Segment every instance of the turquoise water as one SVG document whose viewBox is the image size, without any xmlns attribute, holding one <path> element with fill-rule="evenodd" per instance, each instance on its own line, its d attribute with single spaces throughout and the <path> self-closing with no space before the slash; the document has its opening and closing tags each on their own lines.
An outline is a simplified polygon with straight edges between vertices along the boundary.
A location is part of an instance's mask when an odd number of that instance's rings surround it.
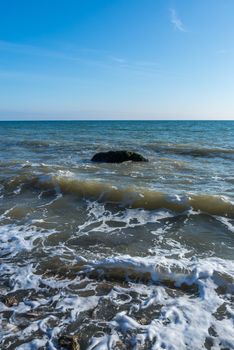
<svg viewBox="0 0 234 350">
<path fill-rule="evenodd" d="M 234 121 L 93 121 L 39 122 L 0 122 L 0 260 L 0 321 L 2 325 L 0 332 L 0 349 L 68 349 L 72 342 L 71 338 L 62 346 L 61 336 L 78 336 L 81 350 L 124 349 L 181 349 L 234 349 L 234 307 L 234 161 Z M 147 163 L 126 162 L 119 164 L 94 163 L 90 160 L 95 153 L 116 149 L 136 151 L 149 159 Z"/>
</svg>

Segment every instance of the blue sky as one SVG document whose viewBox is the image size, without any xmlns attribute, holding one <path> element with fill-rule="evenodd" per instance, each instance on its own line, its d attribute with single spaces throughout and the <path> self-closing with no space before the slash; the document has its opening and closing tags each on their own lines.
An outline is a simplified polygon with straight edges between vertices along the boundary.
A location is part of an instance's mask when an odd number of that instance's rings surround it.
<svg viewBox="0 0 234 350">
<path fill-rule="evenodd" d="M 210 119 L 234 119 L 234 0 L 39 0 L 1 0 L 0 5 L 0 119 L 85 119 L 89 118 L 144 119 L 194 119 L 199 118 Z"/>
</svg>

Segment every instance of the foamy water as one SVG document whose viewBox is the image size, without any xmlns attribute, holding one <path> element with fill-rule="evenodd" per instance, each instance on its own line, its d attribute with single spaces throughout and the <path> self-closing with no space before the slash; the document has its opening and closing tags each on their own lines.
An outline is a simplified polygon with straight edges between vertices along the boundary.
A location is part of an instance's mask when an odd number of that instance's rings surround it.
<svg viewBox="0 0 234 350">
<path fill-rule="evenodd" d="M 230 122 L 102 122 L 0 123 L 0 134 L 2 141 L 0 153 L 0 263 L 0 348 L 13 350 L 70 349 L 78 341 L 82 350 L 134 350 L 165 349 L 169 350 L 234 349 L 234 164 L 234 124 Z M 149 159 L 148 163 L 97 164 L 89 161 L 95 152 L 110 149 L 130 149 L 141 153 Z M 62 342 L 65 336 L 74 336 L 67 339 L 67 343 Z"/>
</svg>

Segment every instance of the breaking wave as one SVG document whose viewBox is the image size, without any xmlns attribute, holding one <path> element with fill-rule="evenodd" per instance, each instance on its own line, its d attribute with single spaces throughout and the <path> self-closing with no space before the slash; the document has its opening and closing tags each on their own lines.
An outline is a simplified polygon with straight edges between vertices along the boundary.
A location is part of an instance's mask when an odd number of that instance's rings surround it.
<svg viewBox="0 0 234 350">
<path fill-rule="evenodd" d="M 172 195 L 145 188 L 128 187 L 126 188 L 117 187 L 111 184 L 101 182 L 80 180 L 72 176 L 71 172 L 66 176 L 58 176 L 46 175 L 30 178 L 26 175 L 19 176 L 11 180 L 10 183 L 6 183 L 5 186 L 8 190 L 21 186 L 21 189 L 52 191 L 56 193 L 69 194 L 85 199 L 96 200 L 101 203 L 110 203 L 118 205 L 124 208 L 142 208 L 146 210 L 167 209 L 178 213 L 191 209 L 212 215 L 223 216 L 234 218 L 234 203 L 225 196 L 202 194 L 194 194 Z"/>
</svg>

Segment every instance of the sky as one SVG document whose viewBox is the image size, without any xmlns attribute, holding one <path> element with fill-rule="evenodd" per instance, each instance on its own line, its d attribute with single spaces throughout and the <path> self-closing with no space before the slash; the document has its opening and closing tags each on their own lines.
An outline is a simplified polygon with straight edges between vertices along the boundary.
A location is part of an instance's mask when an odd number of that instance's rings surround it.
<svg viewBox="0 0 234 350">
<path fill-rule="evenodd" d="M 33 0 L 0 0 L 0 120 L 25 119 L 234 119 L 234 0 Z"/>
</svg>

